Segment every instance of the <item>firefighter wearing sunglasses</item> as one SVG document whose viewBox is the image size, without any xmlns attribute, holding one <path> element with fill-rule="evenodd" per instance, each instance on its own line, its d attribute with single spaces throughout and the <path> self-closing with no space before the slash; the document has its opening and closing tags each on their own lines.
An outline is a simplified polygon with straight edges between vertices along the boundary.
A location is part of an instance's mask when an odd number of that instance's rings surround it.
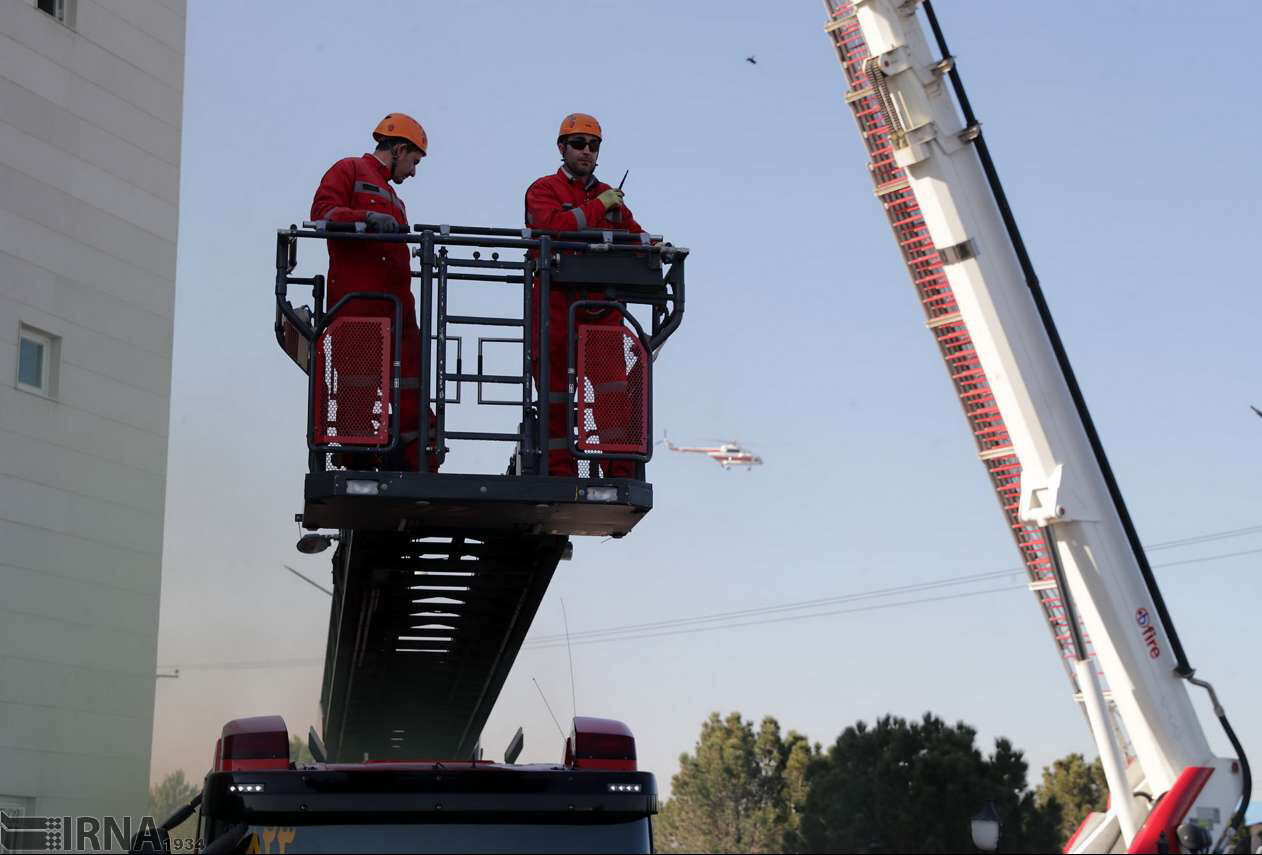
<svg viewBox="0 0 1262 855">
<path fill-rule="evenodd" d="M 625 204 L 623 192 L 598 180 L 594 173 L 602 140 L 601 126 L 593 116 L 574 112 L 562 120 L 557 139 L 557 147 L 563 162 L 555 173 L 540 178 L 531 184 L 525 195 L 525 223 L 528 228 L 547 231 L 622 230 L 639 233 L 644 231 Z M 549 373 L 548 384 L 551 401 L 563 401 L 566 390 L 568 309 L 571 303 L 589 296 L 554 288 L 549 293 Z M 557 402 L 549 406 L 549 474 L 573 476 L 577 475 L 577 462 L 566 449 L 564 404 Z M 625 393 L 626 375 L 601 384 L 605 388 L 595 390 L 597 415 L 602 411 L 601 394 L 611 399 Z M 621 326 L 623 320 L 614 312 L 601 310 L 579 317 L 581 323 Z M 634 471 L 629 461 L 611 461 L 604 466 L 604 477 L 630 477 Z M 534 318 L 539 318 L 539 291 L 535 288 Z M 601 425 L 601 435 L 617 430 L 617 425 Z M 537 382 L 539 368 L 537 360 L 534 369 Z M 534 335 L 538 335 L 537 320 Z"/>
</svg>

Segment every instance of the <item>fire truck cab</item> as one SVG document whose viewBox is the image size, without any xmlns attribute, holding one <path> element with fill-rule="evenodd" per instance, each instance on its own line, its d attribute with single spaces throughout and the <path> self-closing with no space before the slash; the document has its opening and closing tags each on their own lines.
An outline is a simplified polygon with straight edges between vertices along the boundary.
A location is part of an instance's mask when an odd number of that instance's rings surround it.
<svg viewBox="0 0 1262 855">
<path fill-rule="evenodd" d="M 513 763 L 522 743 L 516 738 L 502 762 L 483 760 L 394 760 L 378 762 L 293 764 L 290 759 L 287 726 L 279 715 L 230 720 L 224 727 L 200 796 L 196 846 L 203 852 L 299 853 L 320 852 L 652 852 L 652 817 L 658 809 L 654 775 L 637 770 L 634 736 L 621 721 L 576 716 L 560 763 L 520 765 Z M 167 839 L 164 851 L 179 851 L 187 842 Z"/>
</svg>

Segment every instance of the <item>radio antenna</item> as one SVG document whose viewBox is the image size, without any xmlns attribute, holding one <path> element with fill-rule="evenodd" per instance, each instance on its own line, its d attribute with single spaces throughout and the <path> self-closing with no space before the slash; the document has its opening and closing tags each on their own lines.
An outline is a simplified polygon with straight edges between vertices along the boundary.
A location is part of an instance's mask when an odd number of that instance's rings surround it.
<svg viewBox="0 0 1262 855">
<path fill-rule="evenodd" d="M 536 687 L 544 703 L 558 730 L 558 732 L 563 740 L 566 738 L 564 733 L 550 705 L 547 700 L 545 695 L 536 678 L 532 675 L 532 681 Z"/>
<path fill-rule="evenodd" d="M 563 616 L 563 621 L 565 632 L 570 671 L 572 699 L 572 717 L 576 715 L 576 695 L 572 649 L 568 624 L 568 620 L 563 597 L 560 599 Z"/>
</svg>

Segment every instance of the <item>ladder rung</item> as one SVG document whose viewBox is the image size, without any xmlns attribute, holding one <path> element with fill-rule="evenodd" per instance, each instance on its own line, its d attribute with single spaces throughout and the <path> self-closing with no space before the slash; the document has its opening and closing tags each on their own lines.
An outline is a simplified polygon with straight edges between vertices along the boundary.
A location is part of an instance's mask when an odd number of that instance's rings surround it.
<svg viewBox="0 0 1262 855">
<path fill-rule="evenodd" d="M 942 315 L 932 319 L 926 322 L 926 326 L 932 329 L 945 325 L 958 323 L 962 320 L 960 312 L 953 312 L 948 314 Z"/>
<path fill-rule="evenodd" d="M 447 263 L 449 268 L 459 267 L 470 268 L 512 269 L 525 270 L 526 262 L 518 262 L 494 260 L 463 258 L 449 258 Z"/>
<path fill-rule="evenodd" d="M 445 379 L 450 382 L 462 382 L 496 384 L 512 384 L 521 385 L 526 382 L 524 376 L 501 375 L 466 374 L 446 374 Z"/>
<path fill-rule="evenodd" d="M 488 282 L 525 283 L 525 276 L 516 276 L 504 275 L 506 276 L 448 272 L 447 279 L 454 281 L 481 281 Z"/>
<path fill-rule="evenodd" d="M 491 326 L 503 326 L 522 327 L 525 321 L 519 319 L 489 317 L 477 316 L 449 315 L 445 318 L 448 324 L 480 325 Z"/>
<path fill-rule="evenodd" d="M 827 22 L 824 26 L 825 32 L 831 32 L 844 26 L 852 21 L 857 17 L 853 11 L 847 14 L 838 16 Z"/>
<path fill-rule="evenodd" d="M 1112 701 L 1113 697 L 1113 692 L 1109 689 L 1102 689 L 1101 693 L 1104 700 L 1108 701 Z M 1074 701 L 1080 703 L 1084 703 L 1085 699 L 1083 693 L 1077 692 L 1072 695 Z"/>
<path fill-rule="evenodd" d="M 905 178 L 901 178 L 876 187 L 873 194 L 879 197 L 910 188 L 909 180 Z"/>
<path fill-rule="evenodd" d="M 517 442 L 521 438 L 518 434 L 510 433 L 480 432 L 456 431 L 445 431 L 443 435 L 445 439 L 461 440 L 496 441 Z"/>
</svg>

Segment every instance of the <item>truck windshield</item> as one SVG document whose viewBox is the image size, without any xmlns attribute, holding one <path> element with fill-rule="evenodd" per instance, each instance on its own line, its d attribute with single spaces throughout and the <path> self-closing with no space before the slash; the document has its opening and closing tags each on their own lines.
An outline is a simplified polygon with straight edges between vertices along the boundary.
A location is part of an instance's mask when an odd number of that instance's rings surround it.
<svg viewBox="0 0 1262 855">
<path fill-rule="evenodd" d="M 651 851 L 650 824 L 647 816 L 628 820 L 564 822 L 555 823 L 506 821 L 446 822 L 288 826 L 249 826 L 249 832 L 235 851 L 265 853 L 299 853 L 394 852 L 439 853 L 457 852 L 588 853 L 647 853 Z"/>
</svg>

